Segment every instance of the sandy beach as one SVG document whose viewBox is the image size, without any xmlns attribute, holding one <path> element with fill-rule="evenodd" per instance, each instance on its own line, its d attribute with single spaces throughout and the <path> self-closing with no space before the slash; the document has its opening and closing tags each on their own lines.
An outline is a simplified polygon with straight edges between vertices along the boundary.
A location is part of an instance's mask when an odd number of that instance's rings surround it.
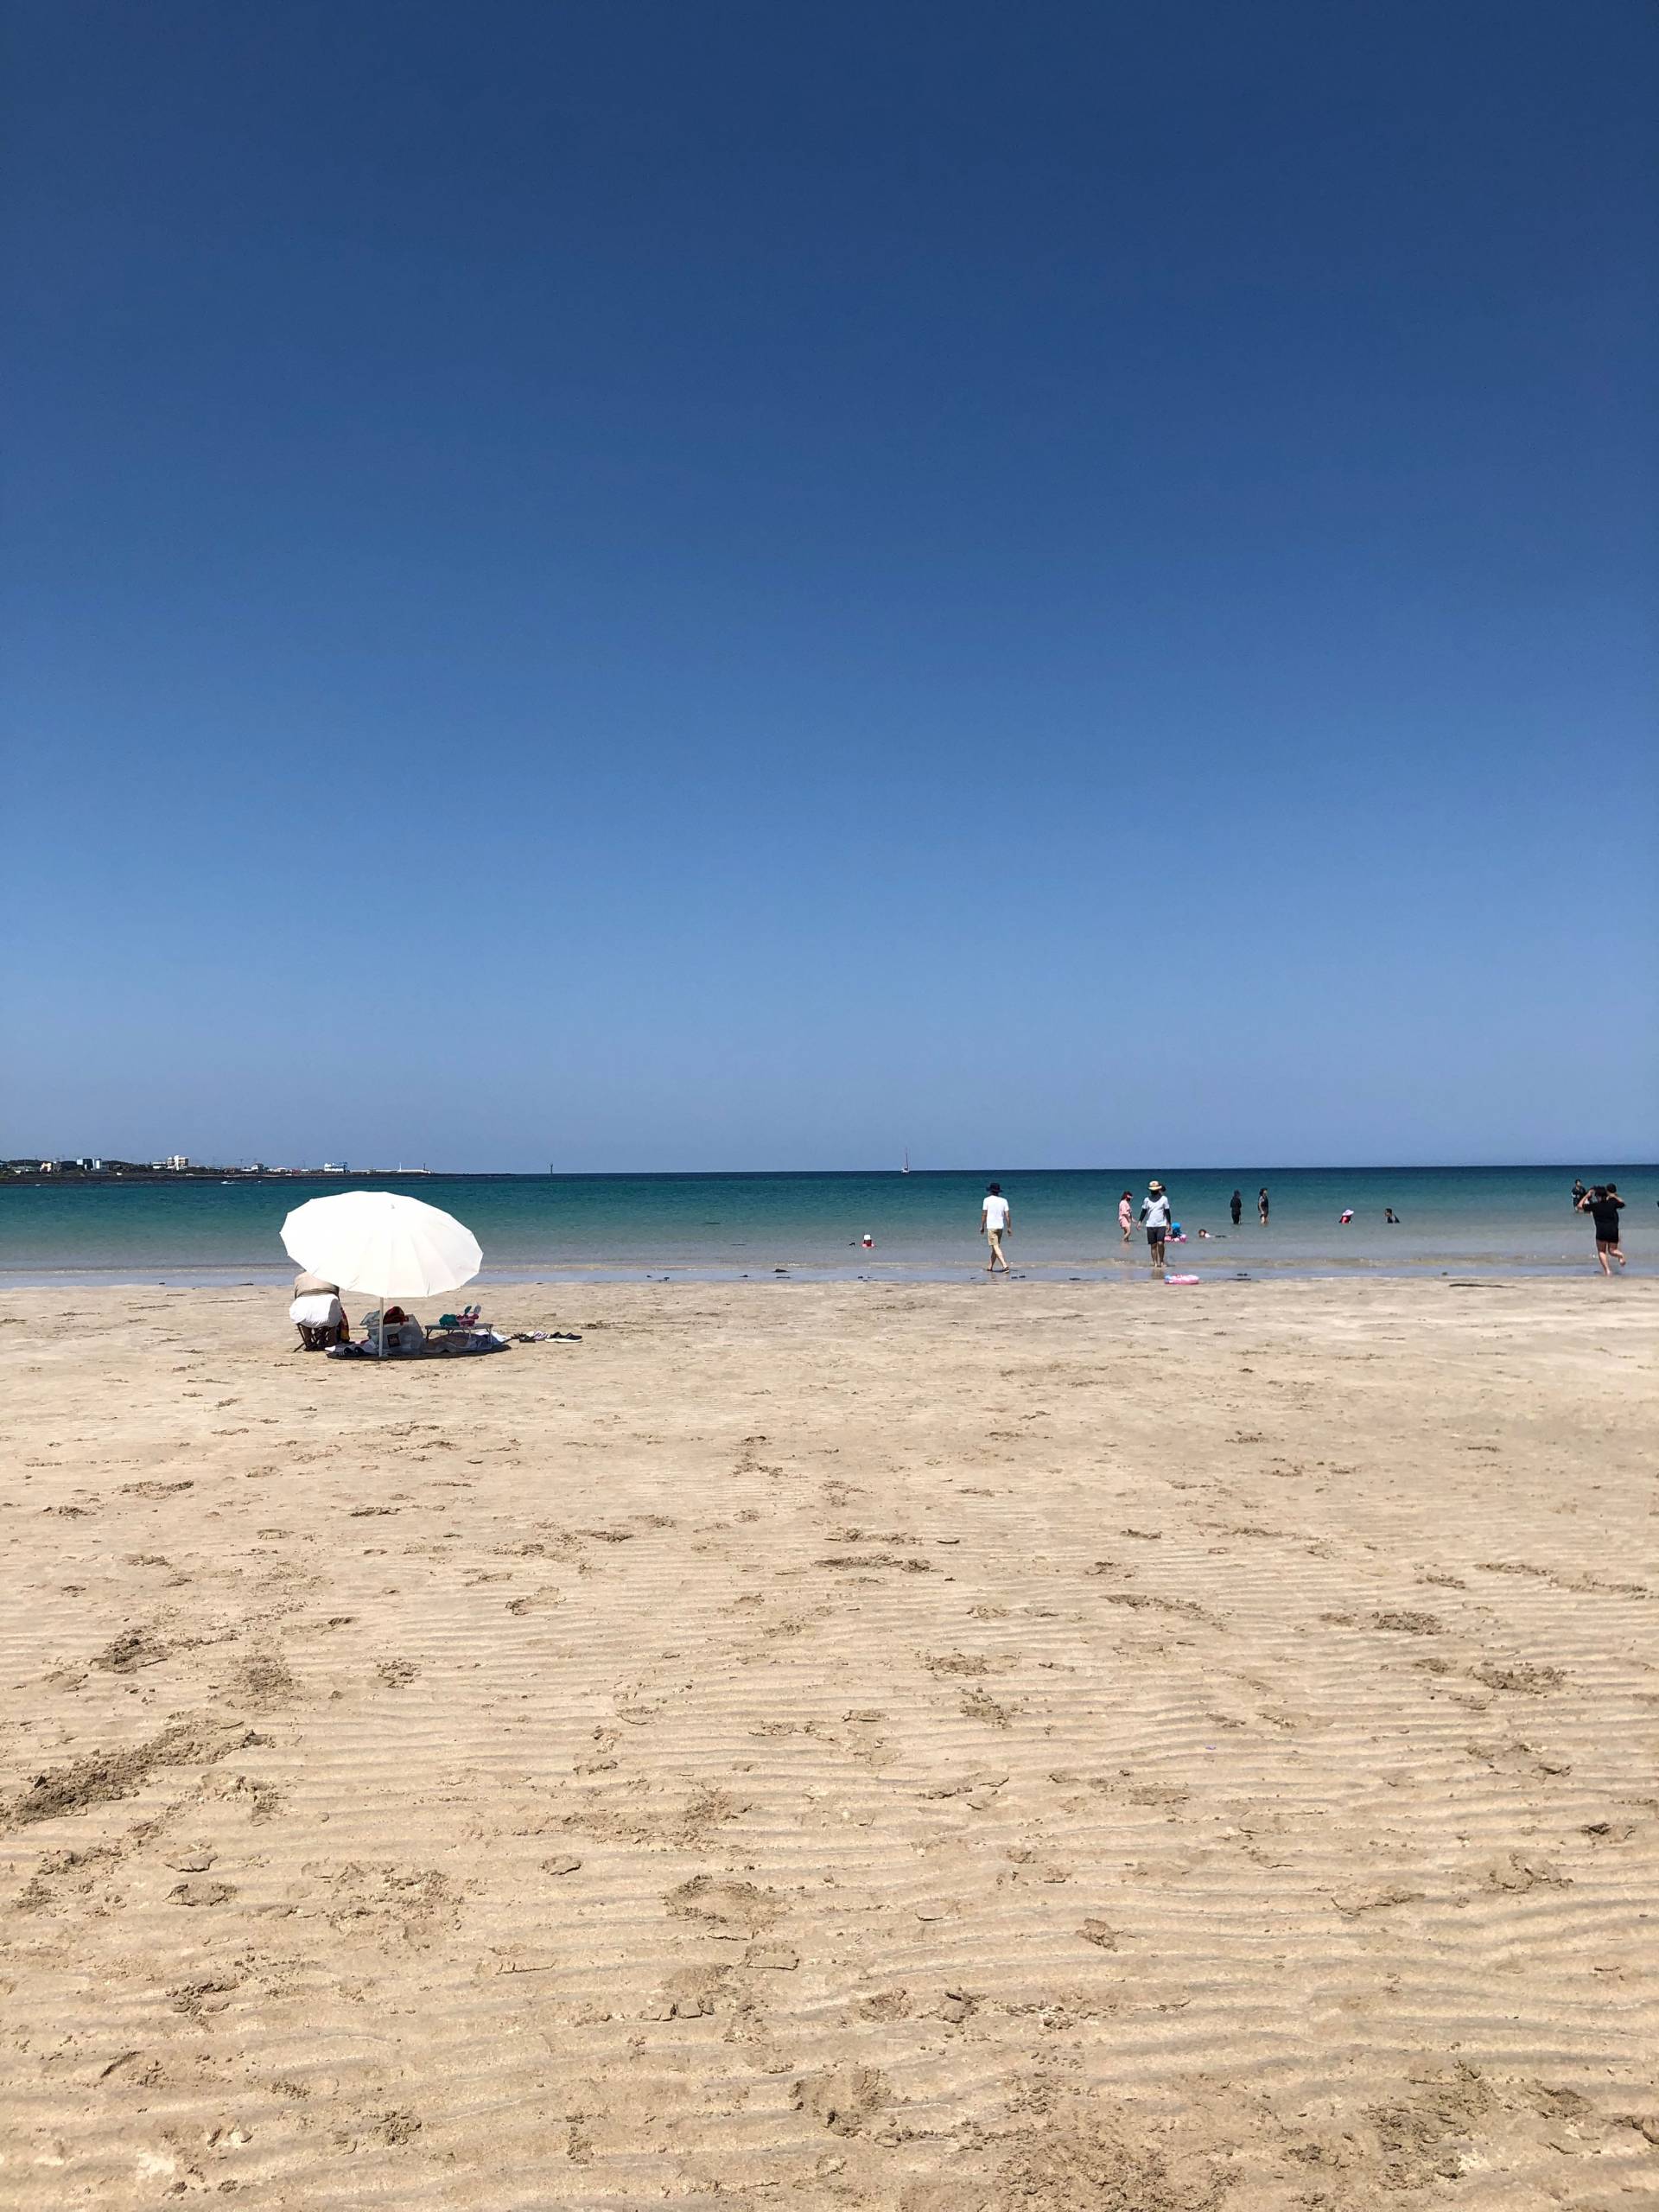
<svg viewBox="0 0 1659 2212">
<path fill-rule="evenodd" d="M 491 1302 L 502 1325 L 581 1332 L 493 1359 L 373 1368 L 295 1353 L 282 1295 L 77 1291 L 0 1301 L 10 1452 L 3 1500 L 0 2205 L 125 2210 L 221 2193 L 251 2208 L 868 2207 L 893 2212 L 1253 2212 L 1253 2208 L 1624 2208 L 1659 2200 L 1659 1580 L 1653 1556 L 1655 1286 L 1570 1283 L 1152 1286 L 515 1287 Z"/>
</svg>

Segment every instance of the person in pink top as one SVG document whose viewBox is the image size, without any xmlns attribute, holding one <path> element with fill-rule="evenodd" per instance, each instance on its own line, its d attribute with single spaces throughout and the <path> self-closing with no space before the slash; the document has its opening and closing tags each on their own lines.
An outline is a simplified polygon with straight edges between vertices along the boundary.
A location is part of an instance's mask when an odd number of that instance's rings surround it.
<svg viewBox="0 0 1659 2212">
<path fill-rule="evenodd" d="M 1131 1239 L 1134 1219 L 1134 1209 L 1131 1192 L 1125 1190 L 1121 1196 L 1118 1206 L 1118 1218 L 1123 1243 L 1128 1243 Z"/>
</svg>

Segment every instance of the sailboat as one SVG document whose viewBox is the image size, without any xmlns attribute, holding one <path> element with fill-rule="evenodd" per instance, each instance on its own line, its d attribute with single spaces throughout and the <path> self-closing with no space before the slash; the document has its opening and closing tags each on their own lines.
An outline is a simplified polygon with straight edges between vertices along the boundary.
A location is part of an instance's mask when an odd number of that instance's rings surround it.
<svg viewBox="0 0 1659 2212">
<path fill-rule="evenodd" d="M 905 1174 L 908 1174 L 912 1172 L 908 1151 L 906 1147 L 903 1155 L 903 1162 L 901 1172 Z"/>
</svg>

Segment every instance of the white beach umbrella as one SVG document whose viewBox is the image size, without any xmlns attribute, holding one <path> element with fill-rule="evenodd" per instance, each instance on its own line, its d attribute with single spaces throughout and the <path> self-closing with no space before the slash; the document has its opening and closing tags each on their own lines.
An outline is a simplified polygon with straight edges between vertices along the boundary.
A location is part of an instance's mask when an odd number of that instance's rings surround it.
<svg viewBox="0 0 1659 2212">
<path fill-rule="evenodd" d="M 286 1252 L 304 1269 L 330 1280 L 341 1289 L 378 1295 L 383 1313 L 387 1300 L 430 1297 L 447 1294 L 470 1281 L 481 1267 L 482 1252 L 473 1234 L 450 1215 L 416 1199 L 389 1192 L 354 1191 L 311 1200 L 287 1215 L 281 1235 Z"/>
</svg>

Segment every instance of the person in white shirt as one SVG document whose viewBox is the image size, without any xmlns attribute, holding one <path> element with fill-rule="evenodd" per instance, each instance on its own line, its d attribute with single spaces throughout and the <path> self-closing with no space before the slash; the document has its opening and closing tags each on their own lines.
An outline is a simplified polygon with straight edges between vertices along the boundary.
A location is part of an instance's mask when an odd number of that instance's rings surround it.
<svg viewBox="0 0 1659 2212">
<path fill-rule="evenodd" d="M 301 1344 L 308 1351 L 350 1342 L 349 1328 L 336 1285 L 317 1276 L 304 1273 L 296 1281 L 289 1317 L 299 1331 Z"/>
<path fill-rule="evenodd" d="M 991 1182 L 982 1205 L 980 1229 L 988 1243 L 988 1272 L 994 1273 L 1000 1264 L 1004 1273 L 1008 1272 L 1008 1264 L 1002 1251 L 1002 1237 L 1011 1225 L 1011 1210 L 1006 1198 L 1001 1195 L 1000 1183 Z"/>
<path fill-rule="evenodd" d="M 1165 1263 L 1165 1246 L 1172 1216 L 1171 1203 L 1160 1181 L 1154 1179 L 1149 1182 L 1147 1193 L 1140 1208 L 1140 1219 L 1145 1227 L 1152 1264 L 1154 1268 L 1161 1268 Z"/>
</svg>

